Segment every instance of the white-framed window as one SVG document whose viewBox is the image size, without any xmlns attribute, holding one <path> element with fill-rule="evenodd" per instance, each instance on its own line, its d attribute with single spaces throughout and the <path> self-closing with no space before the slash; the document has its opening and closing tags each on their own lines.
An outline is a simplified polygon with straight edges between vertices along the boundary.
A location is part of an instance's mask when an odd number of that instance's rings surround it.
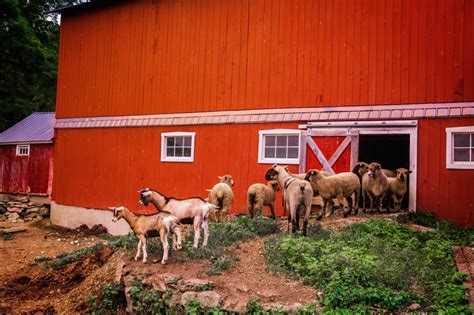
<svg viewBox="0 0 474 315">
<path fill-rule="evenodd" d="M 19 156 L 29 156 L 30 154 L 30 145 L 17 145 L 16 148 L 16 155 Z"/>
<path fill-rule="evenodd" d="M 172 132 L 168 133 L 161 133 L 161 161 L 168 162 L 194 162 L 194 156 L 195 132 Z"/>
<path fill-rule="evenodd" d="M 275 129 L 273 130 L 259 130 L 259 143 L 258 162 L 263 164 L 268 163 L 293 164 L 299 164 L 300 160 L 300 130 L 282 129 Z"/>
<path fill-rule="evenodd" d="M 474 126 L 467 126 L 469 127 L 464 127 L 446 128 L 447 137 L 446 146 L 447 153 L 446 157 L 446 167 L 449 169 L 474 169 Z"/>
</svg>

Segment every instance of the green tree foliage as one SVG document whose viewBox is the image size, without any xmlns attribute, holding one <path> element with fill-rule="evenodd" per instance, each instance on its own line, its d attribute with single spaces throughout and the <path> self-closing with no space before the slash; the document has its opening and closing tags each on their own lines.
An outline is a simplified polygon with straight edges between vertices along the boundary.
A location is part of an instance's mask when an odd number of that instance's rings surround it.
<svg viewBox="0 0 474 315">
<path fill-rule="evenodd" d="M 58 15 L 46 13 L 53 8 L 74 2 L 70 0 L 0 0 L 0 131 L 4 130 L 25 117 L 34 111 L 53 111 L 55 106 L 59 34 Z"/>
</svg>

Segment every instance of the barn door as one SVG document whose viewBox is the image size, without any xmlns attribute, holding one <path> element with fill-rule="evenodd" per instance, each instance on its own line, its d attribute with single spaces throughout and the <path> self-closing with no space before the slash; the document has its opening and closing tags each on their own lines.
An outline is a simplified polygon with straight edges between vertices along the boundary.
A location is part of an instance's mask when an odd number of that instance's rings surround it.
<svg viewBox="0 0 474 315">
<path fill-rule="evenodd" d="M 345 129 L 310 129 L 302 133 L 302 143 L 305 147 L 304 161 L 300 165 L 300 172 L 306 172 L 310 169 L 322 169 L 332 174 L 351 171 L 357 161 L 358 157 L 359 136 L 358 131 L 347 128 Z"/>
</svg>

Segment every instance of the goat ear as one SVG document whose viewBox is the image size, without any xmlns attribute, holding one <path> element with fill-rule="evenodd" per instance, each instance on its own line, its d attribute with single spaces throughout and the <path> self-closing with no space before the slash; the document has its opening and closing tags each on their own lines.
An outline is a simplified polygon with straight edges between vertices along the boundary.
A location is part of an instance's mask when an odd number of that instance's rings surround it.
<svg viewBox="0 0 474 315">
<path fill-rule="evenodd" d="M 224 177 L 220 176 L 217 176 L 218 179 L 222 179 Z"/>
</svg>

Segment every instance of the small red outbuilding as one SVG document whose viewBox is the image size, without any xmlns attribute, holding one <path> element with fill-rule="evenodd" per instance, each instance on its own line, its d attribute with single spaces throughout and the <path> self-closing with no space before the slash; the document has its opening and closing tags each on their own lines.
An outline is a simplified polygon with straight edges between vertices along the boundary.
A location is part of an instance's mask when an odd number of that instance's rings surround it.
<svg viewBox="0 0 474 315">
<path fill-rule="evenodd" d="M 15 125 L 0 134 L 0 193 L 28 193 L 32 195 L 50 196 L 52 191 L 53 167 L 53 148 L 55 112 L 35 112 Z"/>
</svg>

